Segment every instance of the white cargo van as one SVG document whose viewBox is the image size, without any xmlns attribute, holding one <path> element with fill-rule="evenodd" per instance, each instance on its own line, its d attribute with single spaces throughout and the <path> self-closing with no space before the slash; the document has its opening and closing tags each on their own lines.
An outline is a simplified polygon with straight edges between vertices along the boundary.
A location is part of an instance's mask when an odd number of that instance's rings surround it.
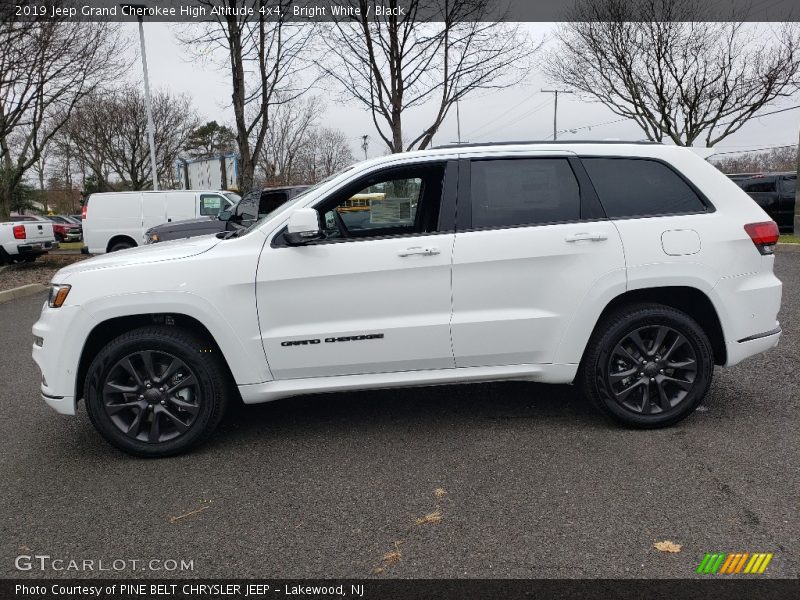
<svg viewBox="0 0 800 600">
<path fill-rule="evenodd" d="M 167 191 L 143 191 L 95 193 L 88 198 L 83 210 L 83 231 L 86 249 L 90 254 L 100 254 L 133 247 L 143 244 L 144 234 L 149 228 L 169 222 L 204 217 L 215 218 L 221 210 L 229 209 L 239 200 L 239 196 L 230 192 L 203 190 L 171 190 Z"/>
</svg>

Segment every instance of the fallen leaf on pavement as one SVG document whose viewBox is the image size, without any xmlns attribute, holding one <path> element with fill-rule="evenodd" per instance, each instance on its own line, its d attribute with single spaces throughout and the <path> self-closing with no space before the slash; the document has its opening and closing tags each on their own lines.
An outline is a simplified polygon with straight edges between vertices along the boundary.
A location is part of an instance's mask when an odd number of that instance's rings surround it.
<svg viewBox="0 0 800 600">
<path fill-rule="evenodd" d="M 420 518 L 416 519 L 416 524 L 421 525 L 429 523 L 439 523 L 442 519 L 442 514 L 439 509 Z"/>
<path fill-rule="evenodd" d="M 657 542 L 653 544 L 656 549 L 662 552 L 673 553 L 677 553 L 681 551 L 682 546 L 671 541 L 665 541 Z"/>
</svg>

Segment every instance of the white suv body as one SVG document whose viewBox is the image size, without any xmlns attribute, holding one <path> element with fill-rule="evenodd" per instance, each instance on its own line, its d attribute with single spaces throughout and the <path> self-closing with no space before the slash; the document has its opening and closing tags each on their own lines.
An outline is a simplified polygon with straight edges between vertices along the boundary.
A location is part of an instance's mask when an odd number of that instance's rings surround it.
<svg viewBox="0 0 800 600">
<path fill-rule="evenodd" d="M 612 417 L 634 426 L 653 427 L 673 423 L 693 411 L 709 387 L 713 363 L 730 366 L 778 344 L 781 283 L 773 274 L 775 236 L 765 212 L 734 183 L 690 150 L 651 143 L 545 143 L 448 147 L 368 160 L 310 189 L 236 237 L 205 236 L 113 253 L 64 268 L 53 278 L 54 292 L 69 285 L 61 307 L 46 304 L 34 329 L 33 357 L 43 373 L 42 396 L 58 413 L 75 414 L 77 400 L 85 396 L 92 420 L 108 440 L 131 453 L 160 455 L 179 452 L 211 432 L 221 408 L 193 427 L 190 412 L 155 414 L 153 405 L 170 406 L 169 361 L 182 359 L 184 379 L 215 364 L 226 381 L 208 381 L 180 397 L 193 396 L 192 410 L 202 415 L 199 405 L 224 403 L 232 380 L 245 403 L 256 403 L 304 393 L 509 379 L 571 384 L 581 371 L 586 392 Z M 160 353 L 151 382 L 108 364 L 138 357 L 148 343 Z M 158 337 L 178 331 L 190 337 L 179 343 L 201 346 L 202 365 Z M 132 432 L 144 422 L 157 429 L 180 427 L 178 434 Z M 668 346 L 684 344 L 680 360 L 667 361 Z M 103 392 L 104 382 L 135 391 Z M 135 345 L 124 336 L 140 329 Z M 192 427 L 205 430 L 192 437 Z"/>
</svg>

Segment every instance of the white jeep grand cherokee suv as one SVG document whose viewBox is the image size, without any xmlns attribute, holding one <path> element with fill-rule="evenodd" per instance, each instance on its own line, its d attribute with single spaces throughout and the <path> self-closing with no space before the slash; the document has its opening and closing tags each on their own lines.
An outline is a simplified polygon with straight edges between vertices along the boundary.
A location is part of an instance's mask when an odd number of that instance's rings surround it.
<svg viewBox="0 0 800 600">
<path fill-rule="evenodd" d="M 608 416 L 633 427 L 652 428 L 673 424 L 693 412 L 709 389 L 715 364 L 729 366 L 776 346 L 781 330 L 777 321 L 782 285 L 772 272 L 778 229 L 758 205 L 734 183 L 690 150 L 648 143 L 518 143 L 474 146 L 464 145 L 388 156 L 360 163 L 315 186 L 246 229 L 122 251 L 68 266 L 54 276 L 50 298 L 34 328 L 33 356 L 42 371 L 41 391 L 45 401 L 60 413 L 75 415 L 78 398 L 84 398 L 91 421 L 109 442 L 130 453 L 146 456 L 174 455 L 204 440 L 219 423 L 226 404 L 238 396 L 248 404 L 315 392 L 505 380 L 574 383 Z"/>
</svg>

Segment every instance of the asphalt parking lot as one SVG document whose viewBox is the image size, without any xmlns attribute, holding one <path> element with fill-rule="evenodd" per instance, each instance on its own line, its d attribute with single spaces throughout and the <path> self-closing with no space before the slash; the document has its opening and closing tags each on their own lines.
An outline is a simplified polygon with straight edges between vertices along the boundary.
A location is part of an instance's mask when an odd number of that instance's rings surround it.
<svg viewBox="0 0 800 600">
<path fill-rule="evenodd" d="M 697 413 L 674 428 L 646 432 L 621 429 L 598 416 L 571 387 L 513 383 L 338 394 L 299 398 L 234 410 L 211 442 L 186 456 L 156 461 L 131 458 L 106 445 L 94 431 L 83 408 L 76 418 L 59 416 L 43 404 L 38 393 L 39 373 L 30 357 L 31 329 L 44 298 L 36 296 L 0 306 L 0 577 L 91 576 L 88 572 L 15 569 L 16 556 L 38 554 L 64 559 L 192 561 L 193 571 L 121 571 L 117 575 L 147 577 L 495 577 L 691 577 L 706 551 L 776 553 L 764 577 L 798 577 L 800 570 L 798 499 L 800 495 L 800 252 L 780 251 L 776 269 L 785 286 L 781 320 L 785 334 L 778 348 L 729 370 L 717 370 L 709 398 Z M 679 553 L 658 552 L 652 544 L 667 539 L 683 546 Z"/>
</svg>

